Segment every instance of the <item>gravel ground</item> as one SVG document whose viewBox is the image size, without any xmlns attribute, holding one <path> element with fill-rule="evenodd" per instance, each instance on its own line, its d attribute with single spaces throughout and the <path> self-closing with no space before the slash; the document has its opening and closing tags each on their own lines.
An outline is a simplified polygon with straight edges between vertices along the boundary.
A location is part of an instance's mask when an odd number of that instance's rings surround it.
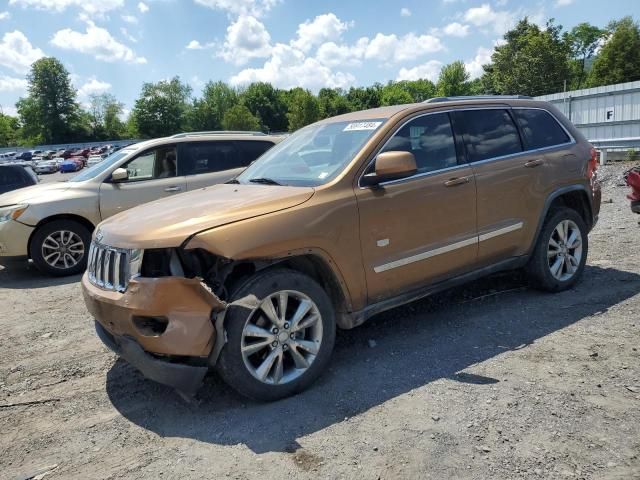
<svg viewBox="0 0 640 480">
<path fill-rule="evenodd" d="M 640 216 L 631 214 L 619 174 L 631 165 L 619 164 L 601 168 L 604 192 L 600 222 L 592 233 L 588 264 L 582 282 L 572 291 L 551 295 L 527 289 L 520 273 L 502 274 L 381 314 L 358 329 L 339 333 L 330 370 L 306 393 L 272 404 L 252 403 L 236 394 L 210 375 L 194 404 L 185 404 L 172 390 L 148 381 L 100 345 L 81 298 L 78 278 L 46 279 L 24 262 L 3 263 L 0 273 L 0 477 L 25 479 L 48 471 L 46 479 L 163 478 L 224 478 L 493 479 L 623 479 L 640 478 Z"/>
</svg>

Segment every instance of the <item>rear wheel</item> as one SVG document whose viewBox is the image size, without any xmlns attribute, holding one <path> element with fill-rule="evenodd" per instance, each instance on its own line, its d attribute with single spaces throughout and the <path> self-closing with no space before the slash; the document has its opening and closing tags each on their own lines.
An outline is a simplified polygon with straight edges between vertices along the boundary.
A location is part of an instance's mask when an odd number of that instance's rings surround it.
<svg viewBox="0 0 640 480">
<path fill-rule="evenodd" d="M 583 272 L 588 251 L 588 240 L 586 224 L 580 215 L 574 210 L 567 208 L 560 208 L 551 212 L 544 224 L 527 269 L 533 284 L 540 289 L 555 292 L 571 288 L 579 279 Z"/>
<path fill-rule="evenodd" d="M 57 276 L 65 276 L 80 273 L 86 269 L 88 252 L 91 239 L 91 232 L 81 223 L 71 220 L 56 220 L 42 226 L 33 235 L 30 247 L 31 258 L 38 269 L 46 273 Z"/>
<path fill-rule="evenodd" d="M 298 272 L 289 270 L 274 270 L 258 273 L 237 290 L 233 296 L 234 301 L 252 295 L 256 300 L 248 307 L 232 306 L 228 309 L 225 323 L 227 342 L 220 355 L 217 368 L 224 381 L 240 393 L 257 400 L 270 401 L 289 396 L 305 389 L 323 372 L 329 360 L 335 340 L 335 317 L 331 301 L 322 288 L 310 278 Z"/>
</svg>

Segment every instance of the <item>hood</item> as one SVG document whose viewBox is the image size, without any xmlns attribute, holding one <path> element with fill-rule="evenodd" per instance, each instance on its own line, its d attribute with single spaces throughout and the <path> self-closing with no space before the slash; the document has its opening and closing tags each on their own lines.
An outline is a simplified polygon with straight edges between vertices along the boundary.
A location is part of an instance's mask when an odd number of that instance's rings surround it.
<svg viewBox="0 0 640 480">
<path fill-rule="evenodd" d="M 58 183 L 39 184 L 19 189 L 0 195 L 0 207 L 3 206 L 24 203 L 31 203 L 44 197 L 45 200 L 59 192 L 67 191 L 72 186 L 67 182 L 60 182 Z"/>
<path fill-rule="evenodd" d="M 101 242 L 107 245 L 125 248 L 165 248 L 178 246 L 192 235 L 212 228 L 285 209 L 304 203 L 312 197 L 314 190 L 309 187 L 301 187 L 257 185 L 220 184 L 135 207 L 112 217 L 101 223 L 96 231 L 102 235 Z"/>
</svg>

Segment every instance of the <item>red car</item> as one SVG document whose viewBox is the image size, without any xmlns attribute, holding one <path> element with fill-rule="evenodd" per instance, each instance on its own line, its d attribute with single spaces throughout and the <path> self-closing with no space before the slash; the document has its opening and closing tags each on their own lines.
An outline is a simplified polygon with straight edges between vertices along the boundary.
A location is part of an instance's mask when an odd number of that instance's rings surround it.
<svg viewBox="0 0 640 480">
<path fill-rule="evenodd" d="M 640 166 L 631 169 L 624 173 L 624 178 L 627 184 L 627 185 L 631 187 L 631 193 L 627 197 L 631 202 L 631 210 L 636 213 L 640 214 Z"/>
</svg>

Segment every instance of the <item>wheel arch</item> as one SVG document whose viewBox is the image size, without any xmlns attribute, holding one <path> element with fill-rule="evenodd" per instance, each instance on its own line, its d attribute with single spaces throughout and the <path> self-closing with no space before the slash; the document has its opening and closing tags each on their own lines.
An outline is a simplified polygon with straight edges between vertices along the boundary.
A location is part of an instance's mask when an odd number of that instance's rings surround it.
<svg viewBox="0 0 640 480">
<path fill-rule="evenodd" d="M 91 232 L 95 229 L 95 225 L 90 221 L 84 217 L 74 214 L 57 214 L 45 218 L 39 221 L 34 228 L 29 237 L 28 242 L 28 253 L 30 258 L 32 257 L 31 252 L 32 241 L 34 236 L 39 229 L 45 225 L 55 221 L 62 220 L 68 220 L 75 221 L 81 224 Z"/>
</svg>

